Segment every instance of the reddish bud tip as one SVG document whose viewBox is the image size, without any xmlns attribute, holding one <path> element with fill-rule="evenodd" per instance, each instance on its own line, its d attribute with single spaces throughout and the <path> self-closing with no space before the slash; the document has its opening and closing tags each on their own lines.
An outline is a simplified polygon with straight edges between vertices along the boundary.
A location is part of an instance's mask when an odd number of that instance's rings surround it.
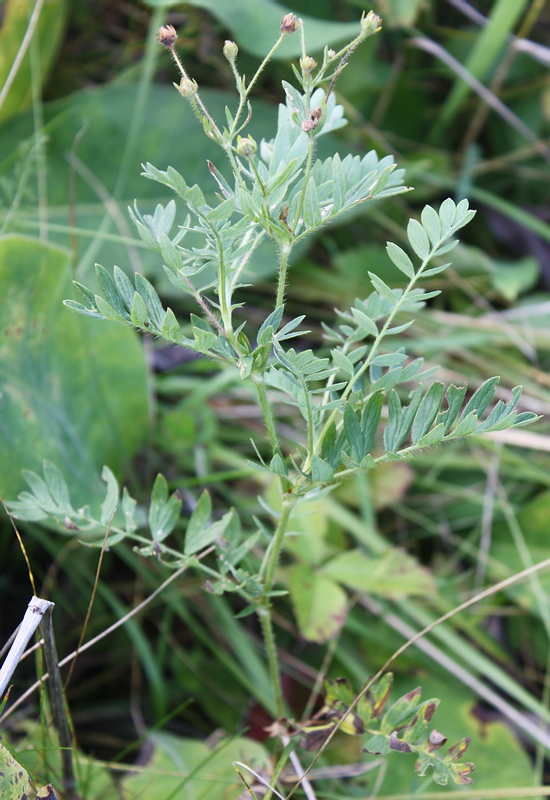
<svg viewBox="0 0 550 800">
<path fill-rule="evenodd" d="M 297 28 L 297 19 L 295 13 L 289 13 L 284 16 L 281 23 L 281 32 L 284 34 L 289 34 L 295 32 Z"/>
<path fill-rule="evenodd" d="M 170 49 L 173 47 L 177 39 L 177 33 L 175 29 L 172 25 L 166 25 L 159 28 L 157 35 L 157 39 L 159 43 Z"/>
</svg>

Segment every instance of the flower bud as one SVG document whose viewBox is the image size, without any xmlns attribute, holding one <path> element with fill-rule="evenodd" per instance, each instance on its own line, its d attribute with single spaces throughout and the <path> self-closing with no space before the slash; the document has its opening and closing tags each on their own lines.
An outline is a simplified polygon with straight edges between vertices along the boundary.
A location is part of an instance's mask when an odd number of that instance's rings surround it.
<svg viewBox="0 0 550 800">
<path fill-rule="evenodd" d="M 159 43 L 170 49 L 174 46 L 177 38 L 177 34 L 175 28 L 171 25 L 168 25 L 160 27 L 157 33 L 157 39 Z"/>
<path fill-rule="evenodd" d="M 223 49 L 223 53 L 226 59 L 230 62 L 234 61 L 237 56 L 238 52 L 238 47 L 236 43 L 230 40 L 226 40 Z"/>
<path fill-rule="evenodd" d="M 317 62 L 310 56 L 305 56 L 300 59 L 299 64 L 303 74 L 310 74 L 317 65 Z"/>
<path fill-rule="evenodd" d="M 281 32 L 284 34 L 289 34 L 295 32 L 297 28 L 297 19 L 294 13 L 287 13 L 283 18 L 281 24 Z"/>
<path fill-rule="evenodd" d="M 238 155 L 249 158 L 256 152 L 257 148 L 257 144 L 255 140 L 250 136 L 243 138 L 239 136 L 236 148 Z"/>
<path fill-rule="evenodd" d="M 377 32 L 381 29 L 382 23 L 382 19 L 376 14 L 371 10 L 366 15 L 363 13 L 360 24 L 362 33 L 367 35 L 371 35 Z"/>
<path fill-rule="evenodd" d="M 198 91 L 198 85 L 196 81 L 188 77 L 182 77 L 180 81 L 179 85 L 174 84 L 178 90 L 181 95 L 186 98 L 192 97 L 196 95 Z"/>
<path fill-rule="evenodd" d="M 336 55 L 336 51 L 332 49 L 329 49 L 327 52 L 328 57 L 331 59 L 333 59 Z"/>
</svg>

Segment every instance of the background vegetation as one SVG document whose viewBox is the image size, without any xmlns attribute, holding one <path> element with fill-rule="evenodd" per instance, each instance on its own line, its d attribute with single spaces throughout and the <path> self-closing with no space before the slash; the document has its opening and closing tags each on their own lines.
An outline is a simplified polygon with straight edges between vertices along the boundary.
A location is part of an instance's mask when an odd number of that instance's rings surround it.
<svg viewBox="0 0 550 800">
<path fill-rule="evenodd" d="M 106 462 L 144 503 L 159 470 L 182 495 L 187 516 L 207 486 L 217 508 L 235 506 L 261 516 L 258 494 L 275 503 L 276 487 L 262 482 L 246 463 L 262 422 L 237 376 L 149 341 L 141 342 L 128 330 L 76 317 L 60 303 L 72 294 L 71 279 L 93 283 L 93 262 L 145 273 L 175 310 L 187 310 L 164 277 L 157 256 L 143 247 L 125 209 L 136 197 L 145 212 L 171 196 L 139 176 L 141 161 L 174 166 L 191 183 L 208 184 L 209 145 L 187 106 L 173 89 L 174 65 L 153 38 L 160 23 L 169 22 L 179 30 L 179 53 L 218 118 L 234 82 L 221 48 L 226 37 L 238 42 L 240 71 L 250 75 L 276 36 L 284 9 L 262 0 L 124 3 L 46 1 L 32 18 L 34 3 L 5 2 L 0 40 L 0 179 L 1 386 L 0 494 L 10 500 L 24 487 L 21 468 L 39 470 L 45 457 L 62 469 L 80 504 L 101 497 L 100 472 Z M 430 280 L 443 293 L 418 315 L 407 351 L 441 367 L 438 378 L 477 389 L 490 374 L 501 374 L 499 396 L 508 400 L 512 386 L 523 384 L 522 409 L 548 416 L 550 221 L 548 210 L 550 11 L 544 2 L 383 1 L 372 6 L 384 19 L 384 31 L 355 52 L 336 89 L 350 122 L 326 147 L 394 154 L 416 191 L 382 203 L 319 235 L 293 265 L 286 310 L 292 317 L 307 311 L 315 344 L 335 305 L 344 308 L 369 292 L 369 269 L 397 288 L 403 278 L 384 252 L 388 237 L 402 244 L 406 222 L 426 204 L 467 197 L 479 213 L 463 234 L 451 270 Z M 295 585 L 331 555 L 364 545 L 373 553 L 405 551 L 423 565 L 423 584 L 415 589 L 390 579 L 373 594 L 372 583 L 353 586 L 344 628 L 327 629 L 320 604 L 305 613 L 295 594 L 277 606 L 286 699 L 296 717 L 315 707 L 319 675 L 345 676 L 358 688 L 411 633 L 481 589 L 546 557 L 550 505 L 547 421 L 531 429 L 450 446 L 354 479 L 318 502 L 302 517 L 286 568 Z M 174 769 L 167 755 L 186 737 L 182 760 L 190 773 L 207 757 L 204 739 L 220 729 L 262 741 L 271 718 L 264 702 L 269 690 L 254 617 L 234 619 L 241 606 L 204 592 L 202 582 L 188 580 L 168 588 L 139 615 L 78 658 L 66 690 L 81 751 L 114 763 L 133 761 L 148 731 L 157 728 L 154 750 L 140 752 L 150 769 Z M 543 786 L 548 722 L 549 578 L 543 574 L 460 614 L 397 661 L 395 681 L 402 693 L 422 684 L 425 696 L 442 698 L 438 724 L 449 738 L 474 737 L 468 758 L 476 763 L 476 793 Z M 34 524 L 20 526 L 38 593 L 56 602 L 54 622 L 61 657 L 79 644 L 98 570 L 98 551 Z M 157 588 L 167 573 L 122 544 L 103 555 L 85 640 L 103 631 Z M 6 516 L 0 532 L 1 640 L 17 625 L 32 593 L 20 544 Z M 321 47 L 349 39 L 363 6 L 355 2 L 302 2 L 291 10 L 311 17 L 307 41 Z M 57 757 L 40 725 L 37 692 L 2 724 L 3 733 L 24 751 L 23 735 L 40 748 L 32 767 L 43 780 L 56 782 Z M 388 768 L 346 778 L 345 797 L 429 792 L 431 785 L 394 754 Z M 269 65 L 257 87 L 258 105 L 250 130 L 258 141 L 270 130 L 298 43 L 290 40 L 284 56 Z M 342 736 L 327 756 L 318 796 L 344 797 L 336 767 L 368 763 L 357 740 Z M 129 797 L 222 796 L 219 784 L 140 785 L 139 775 L 127 780 Z M 253 267 L 260 280 L 242 318 L 262 319 L 272 293 L 274 263 L 266 251 Z M 89 767 L 88 797 L 117 797 L 110 773 Z M 28 658 L 16 674 L 13 697 L 33 683 L 37 666 Z M 34 33 L 12 83 L 9 72 L 30 20 Z M 229 765 L 246 747 L 235 741 L 220 760 Z M 237 786 L 231 768 L 223 779 Z"/>
</svg>

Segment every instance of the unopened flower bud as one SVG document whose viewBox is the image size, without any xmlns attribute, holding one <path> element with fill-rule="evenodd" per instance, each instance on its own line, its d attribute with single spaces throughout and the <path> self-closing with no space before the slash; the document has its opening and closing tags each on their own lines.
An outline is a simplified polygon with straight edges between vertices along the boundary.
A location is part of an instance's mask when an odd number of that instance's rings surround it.
<svg viewBox="0 0 550 800">
<path fill-rule="evenodd" d="M 172 25 L 168 25 L 160 27 L 157 33 L 157 38 L 159 43 L 170 49 L 174 46 L 177 38 L 177 33 L 175 29 Z"/>
<path fill-rule="evenodd" d="M 301 58 L 299 62 L 302 73 L 307 74 L 311 73 L 316 66 L 317 66 L 317 62 L 310 56 L 305 56 Z"/>
<path fill-rule="evenodd" d="M 237 151 L 238 155 L 249 158 L 256 152 L 257 148 L 257 144 L 255 140 L 250 136 L 243 138 L 239 136 L 237 144 Z"/>
<path fill-rule="evenodd" d="M 382 23 L 382 19 L 376 14 L 372 10 L 367 13 L 362 15 L 360 24 L 362 33 L 367 35 L 371 35 L 377 32 L 381 29 Z"/>
<path fill-rule="evenodd" d="M 328 57 L 331 59 L 333 59 L 336 55 L 336 51 L 332 49 L 329 49 L 327 52 Z"/>
<path fill-rule="evenodd" d="M 175 84 L 179 92 L 183 97 L 188 98 L 192 97 L 196 95 L 198 91 L 198 85 L 196 81 L 188 77 L 182 77 L 178 86 Z"/>
<path fill-rule="evenodd" d="M 231 62 L 234 61 L 237 56 L 238 52 L 238 47 L 236 43 L 230 40 L 226 40 L 223 49 L 223 53 L 226 59 Z"/>
<path fill-rule="evenodd" d="M 295 32 L 297 28 L 297 19 L 294 13 L 287 13 L 283 18 L 281 24 L 281 32 L 284 34 L 289 34 Z"/>
</svg>

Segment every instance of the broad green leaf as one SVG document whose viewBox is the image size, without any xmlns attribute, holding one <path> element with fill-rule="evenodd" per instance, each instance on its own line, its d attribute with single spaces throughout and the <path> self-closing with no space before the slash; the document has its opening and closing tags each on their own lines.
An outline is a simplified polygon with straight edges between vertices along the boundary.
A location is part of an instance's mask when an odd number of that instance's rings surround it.
<svg viewBox="0 0 550 800">
<path fill-rule="evenodd" d="M 203 535 L 211 515 L 211 499 L 206 489 L 202 494 L 189 520 L 185 538 L 185 546 L 184 551 L 185 555 L 192 555 L 200 549 Z"/>
<path fill-rule="evenodd" d="M 420 13 L 429 6 L 428 0 L 380 0 L 377 6 L 377 11 L 382 15 L 383 19 L 384 27 L 398 28 L 402 27 L 408 29 L 415 24 Z"/>
<path fill-rule="evenodd" d="M 345 373 L 350 378 L 353 376 L 355 371 L 353 363 L 350 360 L 340 349 L 334 348 L 331 352 L 335 365 Z"/>
<path fill-rule="evenodd" d="M 2 412 L 0 420 L 0 495 L 11 500 L 24 486 L 21 471 L 24 467 L 41 473 L 44 458 L 56 466 L 67 483 L 75 506 L 100 500 L 105 496 L 99 473 L 105 463 L 116 473 L 131 458 L 144 439 L 148 427 L 147 409 L 146 368 L 140 343 L 134 332 L 122 326 L 88 319 L 63 306 L 61 301 L 72 293 L 69 256 L 65 250 L 21 236 L 10 235 L 0 239 L 0 344 Z"/>
<path fill-rule="evenodd" d="M 159 474 L 156 479 L 153 488 L 151 496 L 151 503 L 149 511 L 149 526 L 153 540 L 159 542 L 163 541 L 172 531 L 178 519 L 180 513 L 182 502 L 178 494 L 174 492 L 169 498 L 168 495 L 168 485 L 166 480 L 163 475 Z"/>
<path fill-rule="evenodd" d="M 268 0 L 231 0 L 231 4 L 224 0 L 190 0 L 190 5 L 205 9 L 218 18 L 232 34 L 232 38 L 249 53 L 262 58 L 271 50 L 280 33 L 281 20 L 290 8 Z M 322 50 L 325 46 L 334 47 L 339 43 L 347 42 L 359 34 L 359 24 L 338 22 L 320 19 L 300 13 L 300 17 L 304 20 L 308 53 L 314 53 Z M 287 37 L 275 54 L 275 58 L 287 59 L 301 55 L 301 49 L 299 32 Z M 147 5 L 152 7 L 169 8 L 179 4 L 179 0 L 147 0 Z"/>
<path fill-rule="evenodd" d="M 386 248 L 388 254 L 393 263 L 410 279 L 414 278 L 415 274 L 413 263 L 405 251 L 400 247 L 392 242 L 388 242 Z"/>
<path fill-rule="evenodd" d="M 39 14 L 33 21 L 34 32 L 28 47 L 16 71 L 15 76 L 0 110 L 0 124 L 32 103 L 33 85 L 46 81 L 51 64 L 61 43 L 69 8 L 68 0 L 49 0 L 39 7 Z M 35 0 L 6 0 L 2 5 L 2 24 L 0 30 L 0 87 L 6 87 L 8 76 L 20 51 L 36 5 Z M 38 59 L 38 63 L 31 67 L 33 57 Z M 40 96 L 40 88 L 37 88 L 37 96 Z"/>
<path fill-rule="evenodd" d="M 410 243 L 414 251 L 420 259 L 425 260 L 430 252 L 430 243 L 426 232 L 420 222 L 414 219 L 410 219 L 407 228 L 407 235 Z"/>
<path fill-rule="evenodd" d="M 288 585 L 291 599 L 301 635 L 309 641 L 320 643 L 328 641 L 339 632 L 345 620 L 347 605 L 346 593 L 331 579 L 313 570 L 305 564 L 290 567 Z"/>
<path fill-rule="evenodd" d="M 107 490 L 104 501 L 101 506 L 101 522 L 105 525 L 109 525 L 114 515 L 118 505 L 119 499 L 119 488 L 117 480 L 111 470 L 105 466 L 102 472 L 102 478 L 107 486 Z"/>
<path fill-rule="evenodd" d="M 319 483 L 329 483 L 333 480 L 334 472 L 331 466 L 324 460 L 317 456 L 313 456 L 312 463 L 312 480 Z"/>
<path fill-rule="evenodd" d="M 393 599 L 409 596 L 431 596 L 435 591 L 435 583 L 430 573 L 425 568 L 421 567 L 415 559 L 401 550 L 394 548 L 381 556 L 369 557 L 359 550 L 349 550 L 342 553 L 323 566 L 322 574 L 345 585 L 349 589 L 361 591 Z"/>
<path fill-rule="evenodd" d="M 411 433 L 412 442 L 415 444 L 427 433 L 435 419 L 439 411 L 443 397 L 444 387 L 442 383 L 438 382 L 434 382 L 427 391 L 421 401 L 412 426 Z"/>
<path fill-rule="evenodd" d="M 431 245 L 434 246 L 441 240 L 441 227 L 439 215 L 431 206 L 427 205 L 423 209 L 421 213 L 421 222 L 423 227 L 429 238 Z"/>
<path fill-rule="evenodd" d="M 147 308 L 145 303 L 140 294 L 136 291 L 134 294 L 131 312 L 131 318 L 132 324 L 141 329 L 145 329 L 150 326 L 148 320 L 149 318 Z"/>
<path fill-rule="evenodd" d="M 181 336 L 181 329 L 178 321 L 172 309 L 167 308 L 162 325 L 162 334 L 165 338 L 176 342 L 180 340 Z"/>
<path fill-rule="evenodd" d="M 25 800 L 30 796 L 31 788 L 31 781 L 28 773 L 21 765 L 1 743 L 0 746 L 0 800 Z"/>
<path fill-rule="evenodd" d="M 493 398 L 496 387 L 499 381 L 499 377 L 492 377 L 484 382 L 475 392 L 466 405 L 461 415 L 461 420 L 467 417 L 473 410 L 479 418 L 483 413 Z"/>
<path fill-rule="evenodd" d="M 162 798 L 188 798 L 194 800 L 236 800 L 242 797 L 243 785 L 233 765 L 235 761 L 250 765 L 263 772 L 270 767 L 269 755 L 260 743 L 244 737 L 218 740 L 214 748 L 205 740 L 183 738 L 171 733 L 154 732 L 147 739 L 147 763 L 142 764 L 139 772 L 129 772 L 122 779 L 123 795 L 144 800 L 158 800 Z M 240 768 L 246 780 L 250 780 L 250 775 L 246 769 Z"/>
</svg>

